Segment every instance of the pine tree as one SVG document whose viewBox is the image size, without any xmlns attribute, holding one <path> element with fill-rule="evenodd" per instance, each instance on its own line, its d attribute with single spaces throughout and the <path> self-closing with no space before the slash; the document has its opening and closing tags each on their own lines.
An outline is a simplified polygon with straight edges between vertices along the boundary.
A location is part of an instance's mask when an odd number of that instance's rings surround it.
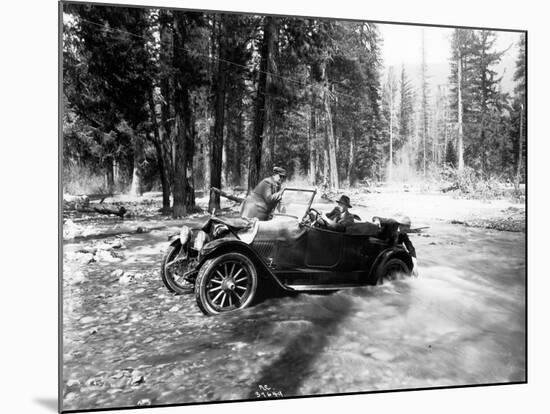
<svg viewBox="0 0 550 414">
<path fill-rule="evenodd" d="M 419 156 L 419 164 L 424 176 L 426 176 L 427 166 L 427 161 L 430 157 L 429 142 L 430 139 L 429 134 L 430 110 L 429 105 L 429 97 L 430 93 L 428 83 L 428 76 L 426 58 L 425 39 L 424 30 L 422 30 L 421 55 L 422 56 L 420 78 L 421 78 L 420 97 L 420 124 L 421 146 Z"/>
<path fill-rule="evenodd" d="M 204 45 L 206 21 L 202 13 L 178 11 L 173 11 L 173 28 L 174 38 L 173 42 L 174 72 L 173 76 L 174 90 L 175 136 L 174 155 L 173 212 L 173 217 L 180 217 L 185 215 L 194 208 L 195 203 L 192 171 L 196 132 L 194 106 L 191 99 L 192 90 L 205 81 L 206 67 L 204 59 L 199 59 L 198 55 L 189 52 L 189 50 L 200 50 Z"/>
<path fill-rule="evenodd" d="M 387 152 L 388 156 L 387 179 L 390 182 L 393 178 L 393 160 L 395 148 L 394 142 L 394 138 L 397 134 L 396 109 L 396 104 L 398 92 L 397 87 L 397 80 L 391 67 L 390 67 L 388 71 L 386 82 L 384 87 L 382 103 L 385 119 L 386 126 L 385 130 L 387 135 Z"/>
<path fill-rule="evenodd" d="M 526 124 L 525 120 L 526 108 L 526 47 L 526 34 L 522 34 L 518 45 L 519 51 L 516 63 L 516 69 L 514 75 L 514 81 L 516 81 L 514 106 L 513 115 L 516 119 L 512 124 L 518 127 L 513 128 L 513 134 L 517 136 L 514 141 L 518 143 L 515 145 L 516 151 L 515 161 L 516 169 L 515 177 L 516 189 L 521 181 L 522 174 L 524 174 L 524 165 L 526 165 L 526 152 L 524 144 L 524 140 L 526 136 Z"/>
<path fill-rule="evenodd" d="M 398 129 L 399 133 L 397 142 L 396 143 L 396 150 L 399 150 L 403 145 L 411 140 L 414 129 L 414 90 L 412 84 L 405 71 L 404 65 L 402 65 L 399 83 L 399 101 L 398 124 Z"/>
<path fill-rule="evenodd" d="M 147 132 L 145 127 L 149 118 L 147 102 L 151 84 L 148 55 L 146 48 L 146 34 L 149 23 L 145 9 L 79 5 L 75 4 L 65 4 L 64 9 L 75 17 L 76 23 L 72 31 L 73 39 L 73 57 L 85 65 L 70 65 L 68 60 L 64 69 L 68 79 L 72 78 L 73 86 L 64 90 L 70 94 L 69 100 L 73 110 L 93 126 L 102 152 L 101 159 L 106 169 L 111 192 L 114 184 L 114 168 L 116 157 L 123 153 L 128 158 L 133 170 L 132 188 L 137 194 L 141 193 L 142 168 L 144 161 L 143 141 Z M 133 145 L 125 145 L 129 140 Z"/>
<path fill-rule="evenodd" d="M 449 79 L 451 100 L 450 105 L 451 114 L 455 120 L 457 128 L 457 142 L 456 146 L 457 158 L 457 168 L 461 171 L 464 167 L 464 150 L 465 144 L 464 139 L 465 135 L 469 135 L 470 120 L 471 116 L 473 80 L 473 66 L 471 62 L 473 56 L 472 47 L 474 32 L 469 29 L 454 29 L 451 40 L 451 74 Z"/>
<path fill-rule="evenodd" d="M 488 172 L 488 159 L 492 138 L 491 124 L 498 121 L 498 108 L 499 102 L 502 98 L 499 89 L 501 78 L 497 77 L 495 66 L 500 62 L 503 52 L 494 50 L 496 35 L 494 31 L 481 30 L 474 33 L 472 47 L 473 86 L 472 93 L 473 104 L 472 111 L 476 122 L 474 134 L 471 138 L 468 154 L 471 161 L 484 173 Z"/>
<path fill-rule="evenodd" d="M 455 149 L 452 141 L 450 141 L 447 145 L 445 156 L 445 163 L 449 166 L 455 168 L 457 167 L 457 163 L 458 161 L 456 151 Z"/>
<path fill-rule="evenodd" d="M 266 111 L 269 111 L 268 106 L 269 102 L 266 98 L 271 80 L 271 76 L 268 77 L 268 72 L 270 68 L 271 55 L 275 36 L 277 29 L 277 18 L 269 16 L 264 17 L 263 34 L 261 45 L 257 92 L 255 100 L 254 121 L 253 133 L 250 152 L 248 189 L 253 189 L 260 180 L 260 175 L 262 167 L 262 152 L 265 129 Z"/>
</svg>

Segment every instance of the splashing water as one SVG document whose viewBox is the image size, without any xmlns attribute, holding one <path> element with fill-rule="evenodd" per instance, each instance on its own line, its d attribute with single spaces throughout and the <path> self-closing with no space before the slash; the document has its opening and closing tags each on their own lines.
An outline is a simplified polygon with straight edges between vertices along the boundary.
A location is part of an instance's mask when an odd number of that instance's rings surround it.
<svg viewBox="0 0 550 414">
<path fill-rule="evenodd" d="M 357 288 L 324 295 L 270 296 L 254 306 L 234 313 L 211 317 L 202 316 L 195 304 L 193 295 L 173 296 L 161 283 L 158 272 L 162 249 L 166 247 L 166 232 L 160 231 L 129 236 L 117 263 L 97 261 L 80 268 L 83 277 L 64 280 L 64 409 L 128 406 L 148 398 L 154 405 L 205 401 L 256 398 L 258 390 L 268 388 L 288 396 L 516 381 L 525 379 L 525 255 L 523 234 L 470 228 L 433 221 L 427 237 L 411 235 L 419 256 L 420 277 L 397 280 L 382 286 Z M 110 275 L 116 267 L 136 274 L 128 284 L 121 284 Z M 66 253 L 82 248 L 82 243 L 67 243 Z"/>
</svg>

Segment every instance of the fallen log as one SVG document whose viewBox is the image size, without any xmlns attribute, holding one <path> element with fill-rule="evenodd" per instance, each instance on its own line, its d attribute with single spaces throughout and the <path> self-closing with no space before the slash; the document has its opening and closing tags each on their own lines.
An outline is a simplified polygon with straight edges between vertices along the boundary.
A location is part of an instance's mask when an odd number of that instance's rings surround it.
<svg viewBox="0 0 550 414">
<path fill-rule="evenodd" d="M 90 202 L 99 200 L 100 205 L 105 199 L 113 196 L 113 194 L 101 194 L 81 195 L 77 195 L 63 194 L 63 204 L 66 209 L 72 209 L 85 208 L 90 206 Z"/>
<path fill-rule="evenodd" d="M 89 205 L 90 200 L 89 200 L 88 196 L 84 195 L 75 196 L 67 194 L 63 194 L 63 203 L 64 209 L 74 210 L 75 209 L 88 207 Z"/>
<path fill-rule="evenodd" d="M 78 212 L 89 213 L 95 213 L 109 215 L 115 215 L 123 218 L 128 211 L 122 206 L 117 209 L 104 206 L 94 206 L 90 208 L 81 207 L 74 209 Z"/>
<path fill-rule="evenodd" d="M 452 185 L 441 189 L 441 192 L 445 193 L 450 191 L 454 191 L 459 189 L 459 185 L 458 184 L 454 184 Z"/>
<path fill-rule="evenodd" d="M 95 201 L 99 200 L 99 203 L 103 203 L 106 198 L 114 197 L 112 193 L 109 194 L 91 194 L 87 195 L 88 199 L 91 201 Z"/>
<path fill-rule="evenodd" d="M 232 195 L 229 194 L 215 187 L 211 187 L 211 191 L 212 191 L 218 194 L 223 197 L 239 203 L 243 202 L 244 200 L 244 198 L 239 197 Z"/>
</svg>

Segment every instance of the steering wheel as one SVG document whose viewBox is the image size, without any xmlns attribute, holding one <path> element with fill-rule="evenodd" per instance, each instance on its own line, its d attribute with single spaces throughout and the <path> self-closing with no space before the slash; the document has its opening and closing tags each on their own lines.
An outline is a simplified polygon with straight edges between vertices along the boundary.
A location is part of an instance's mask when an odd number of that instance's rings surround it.
<svg viewBox="0 0 550 414">
<path fill-rule="evenodd" d="M 320 212 L 313 208 L 310 208 L 307 214 L 311 222 L 311 226 L 314 227 L 316 226 L 325 228 L 327 225 L 326 221 L 322 218 L 322 216 Z"/>
</svg>

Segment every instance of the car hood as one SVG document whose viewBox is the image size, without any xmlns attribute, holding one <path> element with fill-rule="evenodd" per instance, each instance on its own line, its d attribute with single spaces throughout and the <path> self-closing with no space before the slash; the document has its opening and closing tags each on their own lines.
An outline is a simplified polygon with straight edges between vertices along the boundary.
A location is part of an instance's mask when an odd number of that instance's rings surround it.
<svg viewBox="0 0 550 414">
<path fill-rule="evenodd" d="M 301 227 L 298 220 L 294 217 L 281 215 L 266 221 L 260 221 L 256 219 L 217 217 L 210 217 L 200 228 L 208 233 L 211 225 L 220 223 L 228 226 L 238 237 L 242 241 L 247 244 L 251 244 L 255 241 L 263 241 L 290 240 L 298 237 L 305 232 L 305 228 Z"/>
<path fill-rule="evenodd" d="M 259 221 L 257 233 L 254 240 L 257 241 L 277 241 L 275 240 L 284 241 L 294 239 L 306 232 L 305 227 L 299 225 L 299 222 L 296 218 L 287 216 L 276 216 L 272 219 L 267 221 Z"/>
</svg>

